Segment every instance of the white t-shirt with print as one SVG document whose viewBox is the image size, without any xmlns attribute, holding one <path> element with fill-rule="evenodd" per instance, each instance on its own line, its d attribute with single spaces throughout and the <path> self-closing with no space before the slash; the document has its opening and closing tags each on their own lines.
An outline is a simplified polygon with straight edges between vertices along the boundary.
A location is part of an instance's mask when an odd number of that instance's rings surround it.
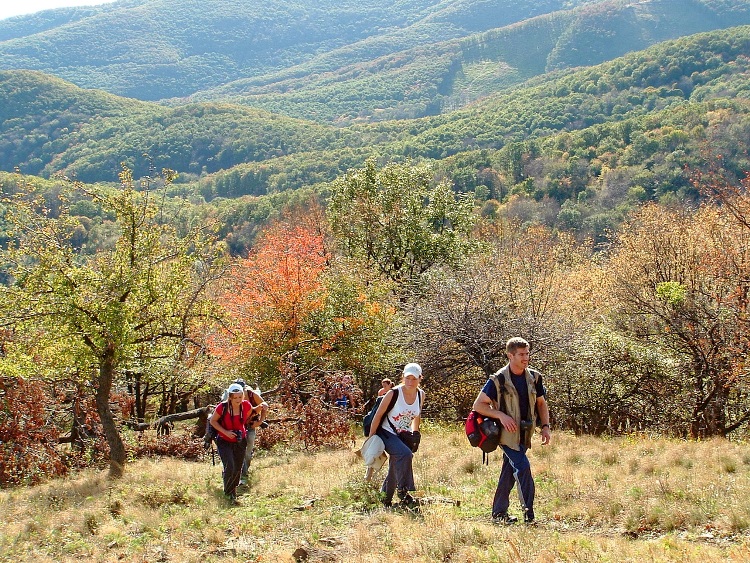
<svg viewBox="0 0 750 563">
<path fill-rule="evenodd" d="M 394 389 L 398 389 L 398 396 L 394 405 L 381 424 L 381 428 L 395 434 L 393 427 L 398 431 L 407 430 L 411 430 L 411 424 L 414 418 L 420 416 L 421 412 L 421 395 L 422 391 L 418 389 L 417 396 L 412 404 L 408 404 L 405 399 L 403 391 L 403 385 L 399 385 Z"/>
</svg>

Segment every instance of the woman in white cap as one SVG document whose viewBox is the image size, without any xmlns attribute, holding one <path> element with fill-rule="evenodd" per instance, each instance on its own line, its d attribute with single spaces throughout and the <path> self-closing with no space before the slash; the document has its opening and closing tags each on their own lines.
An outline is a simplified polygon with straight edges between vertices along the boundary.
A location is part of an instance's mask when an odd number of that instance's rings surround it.
<svg viewBox="0 0 750 563">
<path fill-rule="evenodd" d="M 227 390 L 227 400 L 218 404 L 214 410 L 209 423 L 217 430 L 218 434 L 216 441 L 217 449 L 223 465 L 223 479 L 224 493 L 232 503 L 237 503 L 236 490 L 239 483 L 247 444 L 247 422 L 252 413 L 252 404 L 245 399 L 245 389 L 239 383 L 232 383 Z"/>
<path fill-rule="evenodd" d="M 389 469 L 381 490 L 385 493 L 384 506 L 392 507 L 393 497 L 397 491 L 402 507 L 413 508 L 419 504 L 409 493 L 415 490 L 412 462 L 414 453 L 419 442 L 419 431 L 424 393 L 419 387 L 422 379 L 422 370 L 418 363 L 409 363 L 404 367 L 402 383 L 385 394 L 371 424 L 369 436 L 377 435 L 382 439 L 389 458 Z"/>
</svg>

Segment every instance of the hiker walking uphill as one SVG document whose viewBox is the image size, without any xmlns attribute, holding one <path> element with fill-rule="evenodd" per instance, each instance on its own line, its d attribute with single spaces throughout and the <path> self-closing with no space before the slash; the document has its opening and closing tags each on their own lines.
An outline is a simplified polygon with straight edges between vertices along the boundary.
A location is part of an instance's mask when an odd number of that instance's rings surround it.
<svg viewBox="0 0 750 563">
<path fill-rule="evenodd" d="M 247 445 L 247 422 L 252 413 L 252 404 L 245 399 L 245 389 L 237 383 L 232 383 L 227 390 L 227 400 L 219 403 L 216 407 L 210 419 L 210 423 L 216 430 L 218 434 L 216 439 L 217 449 L 223 465 L 223 479 L 224 493 L 232 503 L 237 503 L 236 490 L 239 483 Z"/>
<path fill-rule="evenodd" d="M 239 385 L 244 389 L 244 399 L 250 402 L 252 406 L 252 411 L 247 419 L 246 428 L 247 446 L 246 446 L 239 485 L 246 485 L 248 481 L 249 469 L 254 453 L 257 428 L 266 428 L 268 424 L 265 420 L 268 413 L 268 404 L 263 400 L 259 389 L 254 389 L 246 384 L 243 379 L 238 379 L 233 382 Z M 227 390 L 222 397 L 222 401 L 226 401 L 227 397 Z"/>
<path fill-rule="evenodd" d="M 510 362 L 489 378 L 473 404 L 473 409 L 484 416 L 497 419 L 501 424 L 500 444 L 503 450 L 503 463 L 492 506 L 492 518 L 495 523 L 510 524 L 519 519 L 508 514 L 510 492 L 515 484 L 518 491 L 525 522 L 533 523 L 535 519 L 534 506 L 535 487 L 526 451 L 531 447 L 531 438 L 536 422 L 540 422 L 542 446 L 549 444 L 551 439 L 548 407 L 541 373 L 528 367 L 530 347 L 527 341 L 518 336 L 507 341 L 505 352 Z"/>
<path fill-rule="evenodd" d="M 389 391 L 384 395 L 372 420 L 368 437 L 376 435 L 382 439 L 386 452 L 389 456 L 389 468 L 381 490 L 385 493 L 384 506 L 391 507 L 396 491 L 403 507 L 412 508 L 417 507 L 417 502 L 409 493 L 415 490 L 412 462 L 414 453 L 419 447 L 421 414 L 425 394 L 419 387 L 422 377 L 422 369 L 417 363 L 410 363 L 404 366 L 402 383 Z"/>
</svg>

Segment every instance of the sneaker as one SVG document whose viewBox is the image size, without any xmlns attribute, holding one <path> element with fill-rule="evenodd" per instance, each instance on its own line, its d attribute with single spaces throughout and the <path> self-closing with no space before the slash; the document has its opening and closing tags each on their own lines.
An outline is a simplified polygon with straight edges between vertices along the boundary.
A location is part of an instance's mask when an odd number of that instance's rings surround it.
<svg viewBox="0 0 750 563">
<path fill-rule="evenodd" d="M 492 517 L 492 523 L 500 525 L 510 525 L 518 522 L 518 518 L 510 515 L 506 513 L 501 513 Z"/>
</svg>

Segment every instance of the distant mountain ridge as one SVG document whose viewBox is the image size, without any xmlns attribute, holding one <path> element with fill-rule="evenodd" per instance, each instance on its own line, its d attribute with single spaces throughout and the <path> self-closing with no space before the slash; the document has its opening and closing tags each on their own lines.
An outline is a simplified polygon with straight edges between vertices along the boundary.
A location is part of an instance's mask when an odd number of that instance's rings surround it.
<svg viewBox="0 0 750 563">
<path fill-rule="evenodd" d="M 551 71 L 598 64 L 669 39 L 750 23 L 750 3 L 727 4 L 710 0 L 660 0 L 642 1 L 610 0 L 546 14 L 502 27 L 456 39 L 441 41 L 327 71 L 320 61 L 332 57 L 336 52 L 326 53 L 309 62 L 275 74 L 236 81 L 190 96 L 191 101 L 224 100 L 253 106 L 291 116 L 333 122 L 374 121 L 420 117 L 451 111 L 497 91 Z"/>
<path fill-rule="evenodd" d="M 329 181 L 350 167 L 360 165 L 368 155 L 381 154 L 391 159 L 422 158 L 439 160 L 473 150 L 499 150 L 512 144 L 579 130 L 596 125 L 635 119 L 667 109 L 713 99 L 730 99 L 738 109 L 750 96 L 750 25 L 682 38 L 593 67 L 558 72 L 556 77 L 540 76 L 525 84 L 490 96 L 463 109 L 428 118 L 339 127 L 291 118 L 232 104 L 202 103 L 171 108 L 76 87 L 59 79 L 32 71 L 0 71 L 0 149 L 2 170 L 20 166 L 24 172 L 46 176 L 61 170 L 87 181 L 114 180 L 122 160 L 138 167 L 144 153 L 154 156 L 157 166 L 166 166 L 197 177 L 243 168 L 226 195 L 261 194 Z"/>
<path fill-rule="evenodd" d="M 147 100 L 184 96 L 234 80 L 280 70 L 302 63 L 317 55 L 372 38 L 377 40 L 378 48 L 368 46 L 365 60 L 409 47 L 463 36 L 581 3 L 586 0 L 361 0 L 357 1 L 301 0 L 293 3 L 283 0 L 246 1 L 230 0 L 119 0 L 87 16 L 38 32 L 29 24 L 30 35 L 19 36 L 24 18 L 0 23 L 0 37 L 14 36 L 0 43 L 0 69 L 24 69 L 39 70 L 62 77 L 80 86 L 100 88 L 124 96 Z"/>
<path fill-rule="evenodd" d="M 420 117 L 451 111 L 497 91 L 552 70 L 597 64 L 667 39 L 750 22 L 750 2 L 722 0 L 375 0 L 349 1 L 307 0 L 291 3 L 280 0 L 241 2 L 234 0 L 122 0 L 95 8 L 53 10 L 0 22 L 0 69 L 36 69 L 80 85 L 143 100 L 169 100 L 170 105 L 201 101 L 222 101 L 244 104 L 293 117 L 339 124 Z"/>
</svg>

